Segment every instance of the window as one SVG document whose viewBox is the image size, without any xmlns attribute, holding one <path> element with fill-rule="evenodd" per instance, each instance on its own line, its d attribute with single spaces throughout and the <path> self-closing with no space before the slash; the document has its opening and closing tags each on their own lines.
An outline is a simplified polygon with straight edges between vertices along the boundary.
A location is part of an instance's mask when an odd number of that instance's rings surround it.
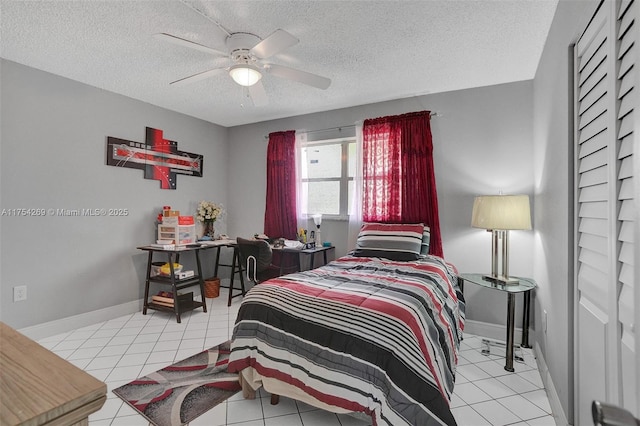
<svg viewBox="0 0 640 426">
<path fill-rule="evenodd" d="M 329 218 L 347 218 L 353 191 L 356 162 L 356 148 L 355 137 L 344 138 L 306 142 L 302 142 L 300 154 L 301 176 L 301 214 L 308 215 L 320 213 Z"/>
</svg>

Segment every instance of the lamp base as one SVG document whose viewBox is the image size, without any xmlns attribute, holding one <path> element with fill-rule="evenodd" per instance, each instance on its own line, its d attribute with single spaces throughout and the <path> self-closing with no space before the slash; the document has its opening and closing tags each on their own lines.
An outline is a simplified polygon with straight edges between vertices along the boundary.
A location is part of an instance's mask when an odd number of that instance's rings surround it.
<svg viewBox="0 0 640 426">
<path fill-rule="evenodd" d="M 485 275 L 484 274 L 483 279 L 493 282 L 497 284 L 506 285 L 518 285 L 520 280 L 516 278 L 510 277 L 501 276 L 489 275 Z"/>
</svg>

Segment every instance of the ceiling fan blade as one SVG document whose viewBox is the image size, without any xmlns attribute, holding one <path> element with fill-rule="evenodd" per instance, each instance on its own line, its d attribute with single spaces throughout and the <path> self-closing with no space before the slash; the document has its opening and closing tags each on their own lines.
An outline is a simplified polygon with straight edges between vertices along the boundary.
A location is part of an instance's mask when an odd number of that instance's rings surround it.
<svg viewBox="0 0 640 426">
<path fill-rule="evenodd" d="M 216 68 L 210 70 L 198 73 L 169 83 L 174 86 L 181 86 L 199 81 L 210 77 L 226 69 L 224 68 Z"/>
<path fill-rule="evenodd" d="M 227 56 L 228 54 L 224 52 L 199 44 L 185 39 L 165 33 L 159 33 L 152 35 L 156 38 L 162 40 L 185 47 L 194 49 L 202 51 L 210 54 Z"/>
<path fill-rule="evenodd" d="M 300 39 L 298 39 L 286 31 L 281 29 L 278 29 L 251 49 L 250 53 L 261 59 L 270 57 L 298 43 Z"/>
<path fill-rule="evenodd" d="M 330 86 L 331 82 L 329 78 L 324 77 L 314 74 L 280 65 L 274 64 L 265 64 L 265 70 L 277 77 L 283 78 L 295 81 L 325 90 Z"/>
<path fill-rule="evenodd" d="M 261 81 L 259 81 L 253 85 L 248 87 L 249 94 L 253 102 L 254 106 L 258 107 L 260 106 L 264 106 L 268 104 L 268 99 L 263 85 Z"/>
</svg>

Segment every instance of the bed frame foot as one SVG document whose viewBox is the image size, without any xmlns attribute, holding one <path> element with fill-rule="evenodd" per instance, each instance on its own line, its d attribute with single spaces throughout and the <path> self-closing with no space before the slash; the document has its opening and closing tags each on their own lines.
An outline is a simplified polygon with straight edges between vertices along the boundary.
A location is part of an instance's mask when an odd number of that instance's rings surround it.
<svg viewBox="0 0 640 426">
<path fill-rule="evenodd" d="M 271 396 L 271 405 L 277 405 L 279 402 L 279 395 L 273 394 Z"/>
<path fill-rule="evenodd" d="M 251 400 L 255 399 L 255 395 L 256 393 L 254 389 L 249 385 L 243 377 L 243 375 L 241 371 L 239 374 L 239 381 L 241 386 L 244 399 L 251 399 Z"/>
</svg>

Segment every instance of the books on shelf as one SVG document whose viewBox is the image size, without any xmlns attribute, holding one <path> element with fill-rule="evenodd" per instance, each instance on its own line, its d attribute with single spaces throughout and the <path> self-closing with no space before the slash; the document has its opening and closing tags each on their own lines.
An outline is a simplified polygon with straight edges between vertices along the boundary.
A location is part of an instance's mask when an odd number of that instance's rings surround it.
<svg viewBox="0 0 640 426">
<path fill-rule="evenodd" d="M 156 295 L 152 295 L 151 302 L 157 305 L 174 308 L 174 298 L 172 292 L 161 291 Z M 183 293 L 185 294 L 178 293 L 178 304 L 188 304 L 193 302 L 193 292 Z"/>
<path fill-rule="evenodd" d="M 171 292 L 166 292 L 162 291 L 164 292 L 160 292 L 156 295 L 152 295 L 152 299 L 154 302 L 165 303 L 170 303 L 172 306 L 174 302 L 173 295 Z"/>
<path fill-rule="evenodd" d="M 195 276 L 195 272 L 192 270 L 188 270 L 186 271 L 182 271 L 178 273 L 175 274 L 176 279 L 184 279 L 188 278 L 193 277 Z"/>
<path fill-rule="evenodd" d="M 174 273 L 175 279 L 180 280 L 193 277 L 195 276 L 195 272 L 192 270 L 186 270 L 184 271 L 176 272 Z M 158 275 L 161 277 L 170 277 L 170 274 L 166 274 L 160 273 Z"/>
<path fill-rule="evenodd" d="M 164 302 L 156 300 L 153 300 L 153 303 L 157 305 L 173 308 L 174 306 L 174 305 L 173 301 L 169 303 L 170 302 Z"/>
</svg>

